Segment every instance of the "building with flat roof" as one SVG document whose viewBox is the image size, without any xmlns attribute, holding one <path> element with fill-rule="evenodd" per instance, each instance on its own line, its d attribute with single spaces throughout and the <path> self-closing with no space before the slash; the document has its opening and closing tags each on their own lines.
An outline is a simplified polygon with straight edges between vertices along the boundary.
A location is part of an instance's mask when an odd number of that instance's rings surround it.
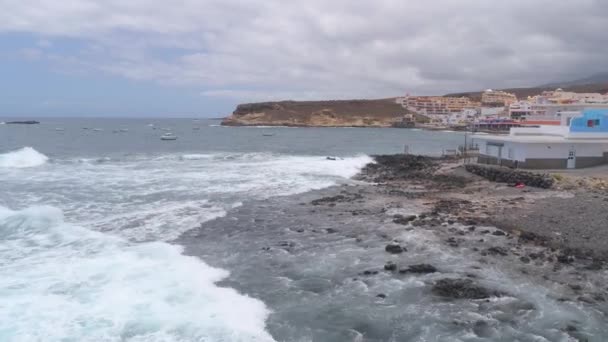
<svg viewBox="0 0 608 342">
<path fill-rule="evenodd" d="M 407 96 L 399 99 L 402 106 L 413 112 L 424 115 L 447 115 L 455 113 L 462 113 L 466 110 L 479 108 L 480 104 L 466 97 L 454 97 L 432 96 Z"/>
<path fill-rule="evenodd" d="M 558 126 L 550 126 L 511 128 L 509 135 L 474 135 L 472 139 L 479 147 L 478 163 L 500 165 L 517 168 L 540 169 L 570 169 L 589 167 L 608 163 L 608 109 L 587 109 L 581 112 L 573 112 L 565 113 Z"/>
<path fill-rule="evenodd" d="M 517 102 L 517 98 L 514 94 L 502 91 L 498 91 L 489 89 L 482 93 L 481 100 L 482 106 L 499 106 L 503 107 L 508 106 L 513 103 Z"/>
</svg>

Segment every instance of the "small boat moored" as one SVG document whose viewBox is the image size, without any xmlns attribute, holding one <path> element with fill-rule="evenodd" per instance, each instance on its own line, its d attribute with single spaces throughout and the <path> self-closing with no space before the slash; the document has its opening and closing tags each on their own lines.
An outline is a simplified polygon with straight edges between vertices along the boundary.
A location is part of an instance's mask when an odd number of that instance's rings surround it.
<svg viewBox="0 0 608 342">
<path fill-rule="evenodd" d="M 177 140 L 177 136 L 176 136 L 172 133 L 165 133 L 159 138 L 162 140 Z"/>
</svg>

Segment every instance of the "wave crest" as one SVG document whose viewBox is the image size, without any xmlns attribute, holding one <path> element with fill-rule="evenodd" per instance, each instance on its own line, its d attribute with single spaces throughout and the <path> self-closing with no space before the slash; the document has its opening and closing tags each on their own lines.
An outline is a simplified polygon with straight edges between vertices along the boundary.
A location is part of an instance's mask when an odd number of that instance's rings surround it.
<svg viewBox="0 0 608 342">
<path fill-rule="evenodd" d="M 43 154 L 37 151 L 31 147 L 23 147 L 23 148 L 13 151 L 2 154 L 0 154 L 0 167 L 7 168 L 23 168 L 34 167 L 42 165 L 46 163 L 49 158 Z"/>
<path fill-rule="evenodd" d="M 265 330 L 265 321 L 269 311 L 261 301 L 241 294 L 231 288 L 219 287 L 215 284 L 228 276 L 227 271 L 209 266 L 195 257 L 184 256 L 180 247 L 161 242 L 133 244 L 121 238 L 94 231 L 64 222 L 61 209 L 44 206 L 15 211 L 0 206 L 0 237 L 0 288 L 2 292 L 2 309 L 0 313 L 0 340 L 15 341 L 33 340 L 116 341 L 120 340 L 143 341 L 252 341 L 269 342 L 274 340 Z"/>
</svg>

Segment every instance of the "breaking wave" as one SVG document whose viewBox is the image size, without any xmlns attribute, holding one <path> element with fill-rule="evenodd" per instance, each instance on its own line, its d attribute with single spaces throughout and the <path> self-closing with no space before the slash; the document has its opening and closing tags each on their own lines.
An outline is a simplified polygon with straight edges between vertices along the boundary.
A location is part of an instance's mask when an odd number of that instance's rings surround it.
<svg viewBox="0 0 608 342">
<path fill-rule="evenodd" d="M 5 341 L 126 341 L 272 341 L 272 337 L 265 331 L 265 321 L 269 312 L 261 301 L 240 294 L 233 289 L 215 286 L 217 282 L 228 276 L 228 271 L 210 267 L 196 258 L 183 255 L 180 247 L 162 242 L 134 244 L 122 238 L 108 235 L 64 222 L 61 210 L 41 205 L 16 212 L 0 206 L 0 289 L 2 296 L 0 315 L 0 340 Z"/>
<path fill-rule="evenodd" d="M 0 155 L 0 167 L 7 168 L 23 168 L 34 167 L 42 165 L 46 163 L 49 158 L 43 154 L 37 151 L 31 147 L 23 147 L 21 149 L 5 153 Z"/>
</svg>

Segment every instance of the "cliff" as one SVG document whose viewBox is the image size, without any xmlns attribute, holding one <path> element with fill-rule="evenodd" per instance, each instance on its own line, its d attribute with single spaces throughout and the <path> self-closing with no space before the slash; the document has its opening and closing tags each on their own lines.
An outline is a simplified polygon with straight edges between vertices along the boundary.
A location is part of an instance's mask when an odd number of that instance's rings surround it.
<svg viewBox="0 0 608 342">
<path fill-rule="evenodd" d="M 307 101 L 290 101 L 255 103 L 244 104 L 238 105 L 233 114 L 222 121 L 222 125 L 235 126 L 299 126 L 322 127 L 390 127 L 401 121 L 407 111 L 398 104 L 392 99 L 366 100 Z"/>
</svg>

